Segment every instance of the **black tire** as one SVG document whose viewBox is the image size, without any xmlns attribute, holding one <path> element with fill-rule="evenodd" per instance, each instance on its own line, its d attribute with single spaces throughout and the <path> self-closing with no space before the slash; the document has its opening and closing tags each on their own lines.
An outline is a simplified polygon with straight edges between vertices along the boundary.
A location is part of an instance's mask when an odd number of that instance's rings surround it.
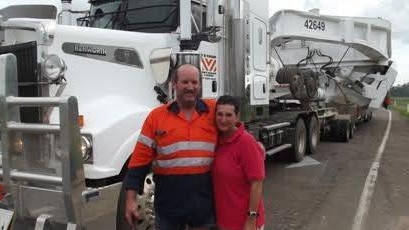
<svg viewBox="0 0 409 230">
<path fill-rule="evenodd" d="M 355 122 L 351 121 L 350 124 L 350 133 L 349 138 L 352 139 L 353 139 L 354 135 L 355 127 Z"/>
<path fill-rule="evenodd" d="M 318 119 L 315 115 L 313 115 L 309 118 L 308 123 L 308 147 L 307 149 L 309 154 L 314 154 L 317 152 L 317 148 L 320 141 L 320 128 L 319 124 Z"/>
<path fill-rule="evenodd" d="M 304 120 L 300 118 L 299 118 L 296 123 L 294 134 L 292 140 L 292 157 L 295 162 L 299 162 L 302 161 L 305 155 L 307 146 L 307 132 Z"/>
<path fill-rule="evenodd" d="M 280 84 L 290 84 L 291 82 L 291 77 L 296 74 L 296 70 L 293 68 L 287 67 L 283 67 L 279 69 L 276 76 L 276 81 Z"/>
<path fill-rule="evenodd" d="M 281 84 L 289 84 L 290 86 L 290 90 L 292 95 L 297 99 L 304 102 L 308 101 L 308 96 L 307 91 L 304 80 L 303 72 L 297 68 L 287 67 L 283 67 L 278 70 L 276 77 L 276 81 Z"/>
<path fill-rule="evenodd" d="M 302 72 L 298 70 L 294 72 L 290 79 L 290 90 L 293 96 L 297 99 L 301 101 L 308 101 L 309 97 L 308 98 L 307 90 L 305 84 L 304 77 Z"/>
<path fill-rule="evenodd" d="M 330 120 L 329 124 L 330 126 L 329 134 L 329 138 L 330 140 L 334 140 L 336 141 L 338 139 L 340 127 L 339 127 L 340 125 L 339 120 Z"/>
<path fill-rule="evenodd" d="M 330 125 L 330 138 L 333 140 L 343 142 L 348 142 L 348 141 L 350 138 L 350 121 L 348 120 L 331 120 Z"/>
<path fill-rule="evenodd" d="M 344 142 L 348 142 L 350 138 L 350 132 L 351 122 L 348 120 L 339 120 L 340 124 L 339 137 L 340 141 Z"/>
</svg>

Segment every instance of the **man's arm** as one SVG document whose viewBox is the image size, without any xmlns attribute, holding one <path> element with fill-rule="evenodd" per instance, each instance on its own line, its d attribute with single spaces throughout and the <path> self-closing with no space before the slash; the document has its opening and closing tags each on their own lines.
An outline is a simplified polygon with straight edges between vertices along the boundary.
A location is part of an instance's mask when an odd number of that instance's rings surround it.
<svg viewBox="0 0 409 230">
<path fill-rule="evenodd" d="M 130 226 L 135 227 L 134 222 L 139 219 L 140 215 L 137 208 L 138 206 L 137 194 L 143 194 L 144 180 L 150 169 L 150 165 L 146 166 L 141 166 L 134 168 L 128 169 L 127 174 L 123 182 L 126 190 L 125 217 L 126 220 Z"/>
<path fill-rule="evenodd" d="M 137 143 L 131 156 L 128 166 L 128 170 L 125 177 L 123 182 L 125 187 L 126 193 L 125 216 L 127 221 L 130 226 L 134 227 L 134 221 L 140 217 L 137 209 L 138 205 L 137 197 L 137 193 L 141 194 L 143 193 L 144 181 L 146 176 L 150 170 L 151 163 L 155 156 L 155 152 L 154 145 L 155 147 L 152 112 L 145 121 L 140 134 L 138 138 Z"/>
<path fill-rule="evenodd" d="M 126 193 L 125 215 L 125 218 L 128 224 L 134 228 L 135 226 L 134 224 L 135 220 L 138 220 L 140 215 L 137 208 L 138 207 L 137 196 L 137 192 L 134 190 L 127 190 Z"/>
</svg>

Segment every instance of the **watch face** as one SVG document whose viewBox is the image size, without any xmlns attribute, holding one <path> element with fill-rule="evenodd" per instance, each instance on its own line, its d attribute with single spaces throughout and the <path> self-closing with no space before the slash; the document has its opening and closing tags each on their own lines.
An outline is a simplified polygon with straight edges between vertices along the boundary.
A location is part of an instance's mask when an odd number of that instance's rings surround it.
<svg viewBox="0 0 409 230">
<path fill-rule="evenodd" d="M 258 212 L 250 212 L 252 211 L 248 212 L 248 216 L 253 217 L 257 217 L 258 216 Z"/>
</svg>

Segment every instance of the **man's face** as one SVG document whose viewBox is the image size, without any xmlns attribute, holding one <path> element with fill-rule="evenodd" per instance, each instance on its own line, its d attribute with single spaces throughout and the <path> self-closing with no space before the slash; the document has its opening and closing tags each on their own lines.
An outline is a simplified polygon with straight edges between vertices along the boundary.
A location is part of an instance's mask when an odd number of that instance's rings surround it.
<svg viewBox="0 0 409 230">
<path fill-rule="evenodd" d="M 187 66 L 183 66 L 178 69 L 177 77 L 177 81 L 173 85 L 174 89 L 176 92 L 176 98 L 178 102 L 183 106 L 189 107 L 195 105 L 196 99 L 199 94 L 200 87 L 199 78 L 199 73 L 198 69 L 192 66 L 188 65 Z"/>
</svg>

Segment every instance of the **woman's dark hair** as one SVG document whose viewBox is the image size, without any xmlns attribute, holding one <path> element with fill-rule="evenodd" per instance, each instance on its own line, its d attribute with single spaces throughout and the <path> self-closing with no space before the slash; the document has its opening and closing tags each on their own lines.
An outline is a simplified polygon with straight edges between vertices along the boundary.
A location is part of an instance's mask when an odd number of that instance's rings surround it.
<svg viewBox="0 0 409 230">
<path fill-rule="evenodd" d="M 218 105 L 232 105 L 234 108 L 234 112 L 235 110 L 236 116 L 240 111 L 240 106 L 239 99 L 236 97 L 228 95 L 224 95 L 224 96 L 219 97 L 216 103 L 216 107 Z"/>
</svg>

